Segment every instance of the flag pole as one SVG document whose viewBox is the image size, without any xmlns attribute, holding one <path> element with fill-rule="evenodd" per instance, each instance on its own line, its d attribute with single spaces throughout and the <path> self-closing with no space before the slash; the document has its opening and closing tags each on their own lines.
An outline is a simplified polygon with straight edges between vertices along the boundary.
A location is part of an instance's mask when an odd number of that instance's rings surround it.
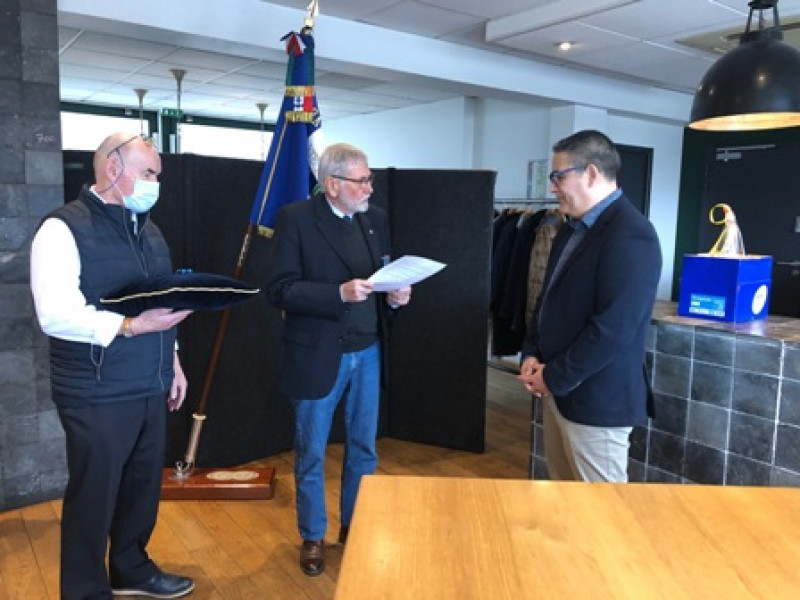
<svg viewBox="0 0 800 600">
<path fill-rule="evenodd" d="M 230 321 L 230 309 L 224 309 L 219 321 L 208 366 L 206 370 L 200 400 L 192 416 L 192 427 L 184 459 L 177 461 L 171 476 L 165 473 L 164 482 L 179 481 L 188 481 L 195 472 L 195 459 L 200 436 L 206 417 L 206 407 L 221 351 Z M 281 152 L 288 121 L 287 118 L 278 134 L 278 138 L 270 171 L 264 181 L 264 190 L 261 196 L 256 223 L 260 223 L 272 187 L 274 174 Z M 251 221 L 247 226 L 234 270 L 233 277 L 241 280 L 246 260 L 254 235 L 260 231 L 251 217 Z M 319 9 L 318 0 L 312 0 L 307 9 L 307 14 L 304 20 L 303 33 L 310 34 L 313 29 L 314 19 Z M 272 230 L 266 227 L 265 236 L 271 237 Z M 180 497 L 167 494 L 162 491 L 162 497 Z M 190 496 L 195 499 L 200 496 Z"/>
<path fill-rule="evenodd" d="M 201 431 L 206 418 L 205 410 L 222 347 L 227 331 L 230 318 L 230 309 L 226 308 L 222 312 L 218 325 L 208 367 L 205 374 L 200 400 L 192 416 L 192 428 L 183 461 L 176 461 L 174 477 L 178 479 L 184 479 L 190 476 L 194 472 L 197 447 Z M 244 236 L 238 259 L 233 274 L 234 279 L 241 279 L 245 262 L 253 236 L 255 228 L 252 224 L 248 224 Z"/>
</svg>

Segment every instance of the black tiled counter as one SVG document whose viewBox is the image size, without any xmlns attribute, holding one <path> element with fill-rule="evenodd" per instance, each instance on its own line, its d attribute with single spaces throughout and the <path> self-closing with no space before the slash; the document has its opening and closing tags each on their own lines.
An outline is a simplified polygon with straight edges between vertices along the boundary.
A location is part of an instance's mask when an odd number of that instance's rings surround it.
<svg viewBox="0 0 800 600">
<path fill-rule="evenodd" d="M 800 319 L 775 317 L 743 323 L 725 323 L 677 316 L 677 304 L 659 301 L 654 312 L 647 352 L 648 367 L 655 396 L 656 416 L 647 427 L 636 428 L 632 436 L 629 469 L 630 481 L 677 482 L 740 485 L 775 485 L 800 486 Z M 537 479 L 547 478 L 543 457 L 540 402 L 535 401 L 532 443 L 531 476 Z"/>
</svg>

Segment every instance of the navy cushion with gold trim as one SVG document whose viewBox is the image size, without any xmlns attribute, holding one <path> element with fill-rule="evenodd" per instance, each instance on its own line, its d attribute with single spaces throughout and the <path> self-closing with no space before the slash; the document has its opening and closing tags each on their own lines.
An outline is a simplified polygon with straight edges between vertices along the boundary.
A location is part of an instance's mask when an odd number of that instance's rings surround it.
<svg viewBox="0 0 800 600">
<path fill-rule="evenodd" d="M 135 316 L 146 310 L 156 308 L 171 308 L 177 310 L 221 310 L 255 297 L 260 290 L 240 280 L 216 274 L 188 272 L 179 272 L 166 275 L 154 277 L 126 286 L 110 296 L 99 299 L 102 308 L 128 316 Z"/>
</svg>

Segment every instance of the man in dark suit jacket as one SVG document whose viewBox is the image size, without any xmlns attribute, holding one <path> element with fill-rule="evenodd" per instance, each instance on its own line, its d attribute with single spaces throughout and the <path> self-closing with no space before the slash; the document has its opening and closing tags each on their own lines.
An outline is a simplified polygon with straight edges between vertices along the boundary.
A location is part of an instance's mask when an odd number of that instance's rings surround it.
<svg viewBox="0 0 800 600">
<path fill-rule="evenodd" d="M 559 208 L 568 219 L 554 240 L 541 295 L 524 344 L 520 378 L 530 392 L 542 398 L 545 453 L 551 479 L 627 482 L 628 441 L 633 426 L 646 423 L 649 388 L 644 370 L 645 344 L 662 263 L 659 241 L 651 223 L 631 205 L 615 181 L 621 161 L 612 141 L 600 132 L 587 130 L 572 135 L 553 145 L 551 189 L 558 199 Z"/>
<path fill-rule="evenodd" d="M 284 311 L 283 353 L 280 388 L 292 401 L 295 412 L 295 470 L 298 529 L 303 540 L 299 562 L 304 573 L 313 577 L 324 571 L 324 539 L 327 527 L 324 466 L 325 451 L 335 408 L 343 396 L 346 434 L 340 506 L 340 543 L 345 543 L 361 476 L 373 473 L 377 465 L 375 442 L 377 431 L 381 358 L 380 343 L 386 333 L 385 318 L 388 311 L 409 302 L 410 286 L 383 294 L 374 293 L 368 277 L 391 259 L 386 213 L 368 203 L 373 181 L 365 153 L 347 143 L 329 146 L 320 157 L 318 178 L 324 192 L 308 200 L 288 205 L 278 213 L 268 271 L 267 292 L 272 304 Z"/>
</svg>

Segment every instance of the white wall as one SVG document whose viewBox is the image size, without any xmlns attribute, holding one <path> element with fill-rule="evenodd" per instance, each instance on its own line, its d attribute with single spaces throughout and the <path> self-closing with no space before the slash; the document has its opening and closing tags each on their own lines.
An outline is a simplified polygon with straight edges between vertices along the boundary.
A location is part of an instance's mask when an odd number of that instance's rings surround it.
<svg viewBox="0 0 800 600">
<path fill-rule="evenodd" d="M 474 121 L 473 102 L 465 97 L 430 104 L 335 120 L 325 120 L 324 101 L 320 100 L 322 127 L 326 143 L 347 142 L 362 148 L 368 155 L 371 166 L 377 168 L 439 168 L 456 169 L 471 168 L 473 160 L 473 140 L 472 125 Z"/>
<path fill-rule="evenodd" d="M 548 143 L 548 110 L 515 103 L 496 100 L 480 100 L 479 122 L 476 129 L 479 133 L 476 143 L 478 148 L 475 167 L 494 170 L 498 173 L 495 191 L 495 198 L 525 198 L 527 191 L 527 172 L 529 160 L 547 159 L 549 167 L 550 151 Z"/>
<path fill-rule="evenodd" d="M 326 121 L 324 115 L 324 103 L 321 99 L 324 135 L 328 143 L 344 141 L 354 144 L 366 150 L 372 167 L 423 168 L 474 168 L 494 170 L 498 173 L 495 191 L 495 198 L 524 198 L 527 190 L 527 164 L 529 160 L 550 159 L 551 129 L 558 120 L 559 109 L 550 109 L 505 101 L 464 98 L 410 108 L 393 110 L 362 116 Z M 683 130 L 682 126 L 636 118 L 602 113 L 604 124 L 596 126 L 618 143 L 654 149 L 650 209 L 650 217 L 660 238 L 664 262 L 658 293 L 660 299 L 670 299 L 672 286 Z"/>
</svg>

